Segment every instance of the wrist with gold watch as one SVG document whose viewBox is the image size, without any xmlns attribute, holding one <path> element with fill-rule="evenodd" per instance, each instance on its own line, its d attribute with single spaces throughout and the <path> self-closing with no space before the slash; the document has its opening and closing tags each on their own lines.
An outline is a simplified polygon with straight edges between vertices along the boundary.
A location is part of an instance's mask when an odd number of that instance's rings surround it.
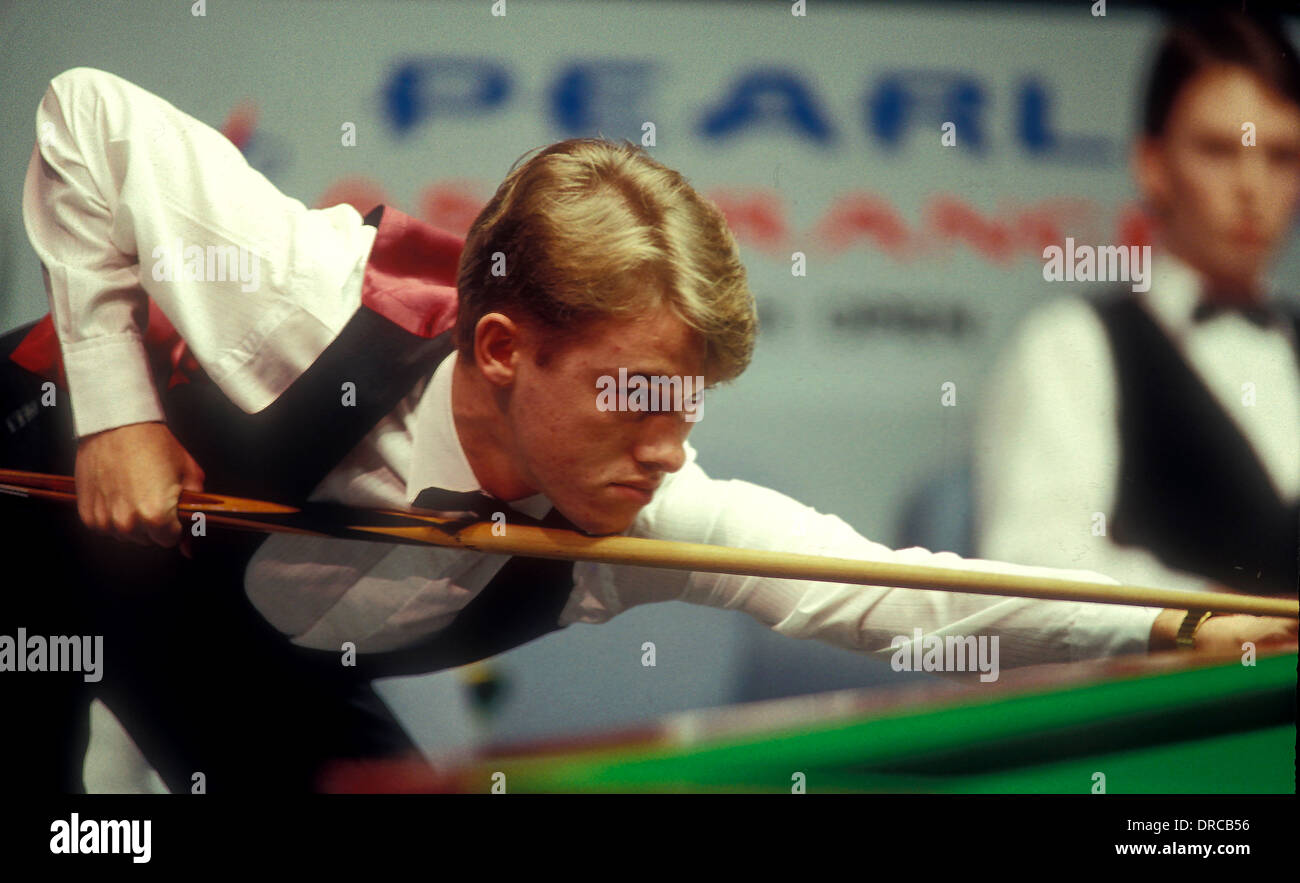
<svg viewBox="0 0 1300 883">
<path fill-rule="evenodd" d="M 1202 610 L 1188 610 L 1177 631 L 1175 639 L 1175 647 L 1180 650 L 1195 650 L 1195 635 L 1197 630 L 1209 619 L 1219 614 L 1212 611 Z"/>
</svg>

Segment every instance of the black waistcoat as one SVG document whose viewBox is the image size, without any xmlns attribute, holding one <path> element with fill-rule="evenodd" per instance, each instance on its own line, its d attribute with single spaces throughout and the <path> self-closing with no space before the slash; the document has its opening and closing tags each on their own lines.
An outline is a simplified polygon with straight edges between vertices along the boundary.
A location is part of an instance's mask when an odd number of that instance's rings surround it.
<svg viewBox="0 0 1300 883">
<path fill-rule="evenodd" d="M 205 487 L 213 492 L 295 504 L 303 502 L 317 485 L 422 378 L 427 378 L 454 348 L 450 331 L 433 338 L 418 337 L 363 304 L 321 356 L 275 401 L 257 414 L 247 414 L 228 400 L 216 385 L 204 379 L 171 387 L 162 396 L 169 428 L 205 471 Z M 421 673 L 459 666 L 503 652 L 560 628 L 558 618 L 573 588 L 573 562 L 514 556 L 446 628 L 406 650 L 357 655 L 357 673 L 373 677 Z M 241 591 L 246 565 L 267 536 L 214 529 L 195 546 L 196 559 L 207 561 L 234 582 L 230 591 Z M 303 651 L 303 656 L 319 656 L 322 664 L 337 668 L 341 650 Z M 343 407 L 343 383 L 355 383 L 355 405 Z M 365 218 L 367 224 L 378 225 L 378 210 Z M 555 511 L 546 523 L 560 523 Z"/>
<path fill-rule="evenodd" d="M 1118 427 L 1121 453 L 1117 499 L 1111 517 L 1112 539 L 1119 544 L 1147 548 L 1168 567 L 1201 575 L 1234 589 L 1261 594 L 1296 592 L 1300 551 L 1300 504 L 1281 500 L 1252 446 L 1157 324 L 1130 293 L 1100 299 L 1094 303 L 1110 341 L 1118 378 Z M 1300 341 L 1300 315 L 1292 317 Z"/>
</svg>

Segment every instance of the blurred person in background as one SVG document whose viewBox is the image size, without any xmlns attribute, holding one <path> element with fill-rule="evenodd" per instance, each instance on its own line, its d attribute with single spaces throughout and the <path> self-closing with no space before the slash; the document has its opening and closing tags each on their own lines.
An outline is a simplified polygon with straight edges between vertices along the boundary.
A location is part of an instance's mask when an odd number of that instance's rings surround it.
<svg viewBox="0 0 1300 883">
<path fill-rule="evenodd" d="M 1128 285 L 1097 297 L 1061 299 L 1032 314 L 1001 358 L 977 434 L 975 461 L 980 556 L 1099 570 L 1128 584 L 1295 596 L 1300 535 L 1300 309 L 1278 297 L 1293 294 L 1293 280 L 1270 279 L 1267 271 L 1292 229 L 1300 186 L 1300 66 L 1279 19 L 1222 11 L 1196 14 L 1170 24 L 1152 65 L 1132 161 L 1136 182 L 1157 230 L 1147 292 Z"/>
</svg>

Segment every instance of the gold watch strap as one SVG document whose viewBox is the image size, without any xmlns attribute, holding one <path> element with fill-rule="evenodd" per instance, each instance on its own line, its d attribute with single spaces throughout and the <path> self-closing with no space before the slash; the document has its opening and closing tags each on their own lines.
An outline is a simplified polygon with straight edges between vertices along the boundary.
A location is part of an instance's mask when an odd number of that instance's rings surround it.
<svg viewBox="0 0 1300 883">
<path fill-rule="evenodd" d="M 1175 645 L 1179 650 L 1193 650 L 1195 646 L 1195 633 L 1203 623 L 1214 615 L 1211 611 L 1197 610 L 1188 610 L 1176 634 Z"/>
</svg>

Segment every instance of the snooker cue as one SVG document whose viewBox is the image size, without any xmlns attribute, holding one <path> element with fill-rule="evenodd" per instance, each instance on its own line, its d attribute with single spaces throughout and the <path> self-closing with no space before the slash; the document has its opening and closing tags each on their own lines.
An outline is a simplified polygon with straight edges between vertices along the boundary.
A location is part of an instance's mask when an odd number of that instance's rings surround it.
<svg viewBox="0 0 1300 883">
<path fill-rule="evenodd" d="M 590 536 L 578 531 L 485 521 L 465 523 L 422 510 L 371 509 L 330 504 L 331 519 L 312 518 L 313 503 L 301 507 L 208 493 L 182 492 L 178 508 L 180 514 L 202 513 L 207 521 L 237 529 L 444 546 L 486 553 L 767 577 L 1065 601 L 1073 601 L 1300 618 L 1300 602 L 1281 598 L 1154 588 L 893 563 L 622 536 Z M 0 469 L 0 492 L 75 504 L 74 478 Z M 354 516 L 339 523 L 338 513 Z"/>
</svg>

